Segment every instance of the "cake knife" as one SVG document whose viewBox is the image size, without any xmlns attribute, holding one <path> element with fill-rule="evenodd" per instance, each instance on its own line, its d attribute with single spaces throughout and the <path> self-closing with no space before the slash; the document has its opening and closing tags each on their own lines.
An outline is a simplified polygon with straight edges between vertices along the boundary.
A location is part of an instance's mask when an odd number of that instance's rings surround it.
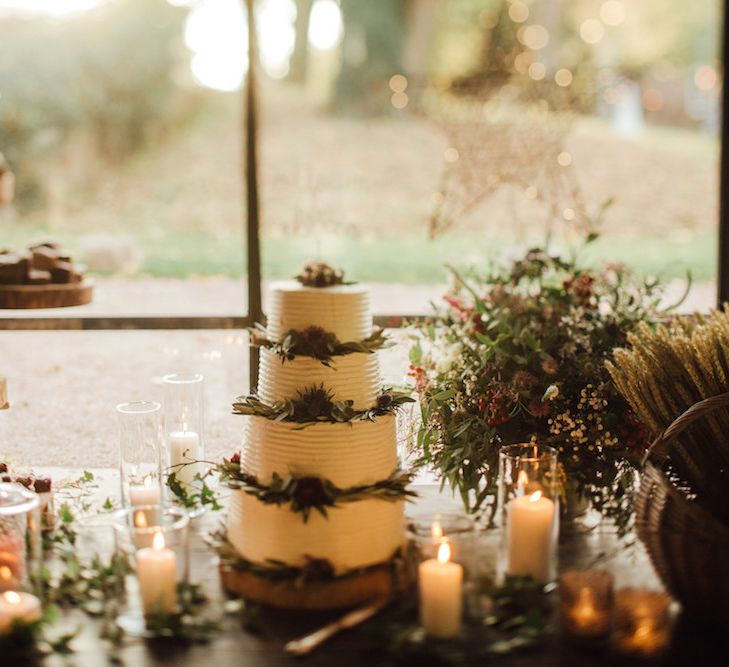
<svg viewBox="0 0 729 667">
<path fill-rule="evenodd" d="M 283 649 L 288 653 L 299 656 L 307 655 L 337 634 L 343 630 L 353 628 L 371 618 L 384 609 L 390 602 L 392 598 L 384 598 L 364 607 L 356 609 L 346 614 L 337 620 L 309 634 L 288 642 Z"/>
</svg>

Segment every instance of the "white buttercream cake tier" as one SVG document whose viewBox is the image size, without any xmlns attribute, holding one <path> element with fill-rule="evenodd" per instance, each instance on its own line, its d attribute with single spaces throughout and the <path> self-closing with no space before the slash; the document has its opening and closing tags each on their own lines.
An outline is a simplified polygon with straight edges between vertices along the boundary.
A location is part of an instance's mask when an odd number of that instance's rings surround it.
<svg viewBox="0 0 729 667">
<path fill-rule="evenodd" d="M 255 416 L 247 418 L 246 439 L 241 451 L 241 469 L 255 476 L 264 484 L 269 483 L 274 472 L 283 477 L 292 474 L 298 476 L 315 476 L 327 479 L 340 488 L 371 484 L 388 478 L 398 466 L 396 446 L 396 421 L 394 415 L 384 415 L 373 421 L 368 420 L 351 423 L 335 423 L 327 422 L 313 423 L 301 429 L 301 424 L 273 420 Z"/>
<path fill-rule="evenodd" d="M 358 341 L 366 339 L 372 332 L 372 318 L 369 290 L 361 285 L 339 285 L 330 287 L 318 288 L 304 286 L 296 281 L 277 281 L 272 286 L 267 318 L 267 334 L 271 340 L 278 341 L 290 330 L 301 331 L 314 325 L 334 334 L 342 342 Z"/>
<path fill-rule="evenodd" d="M 305 523 L 301 514 L 292 512 L 288 506 L 267 505 L 238 489 L 231 494 L 228 516 L 228 539 L 243 557 L 254 562 L 263 562 L 269 559 L 279 560 L 294 566 L 304 566 L 307 557 L 329 560 L 337 573 L 386 561 L 404 542 L 404 516 L 403 501 L 387 501 L 379 499 L 367 499 L 327 509 L 327 518 L 313 510 Z"/>
<path fill-rule="evenodd" d="M 258 395 L 263 402 L 272 405 L 278 401 L 297 398 L 299 393 L 308 389 L 322 386 L 331 393 L 335 401 L 352 400 L 356 410 L 368 409 L 374 406 L 382 388 L 378 358 L 376 354 L 362 353 L 355 353 L 333 357 L 328 367 L 319 360 L 299 355 L 292 360 L 282 361 L 281 357 L 270 350 L 262 349 Z"/>
</svg>

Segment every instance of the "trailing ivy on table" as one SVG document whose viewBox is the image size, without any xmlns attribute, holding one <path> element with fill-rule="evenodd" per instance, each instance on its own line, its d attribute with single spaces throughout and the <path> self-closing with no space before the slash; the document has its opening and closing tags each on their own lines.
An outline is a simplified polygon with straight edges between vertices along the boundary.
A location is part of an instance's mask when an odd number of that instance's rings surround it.
<svg viewBox="0 0 729 667">
<path fill-rule="evenodd" d="M 307 356 L 320 361 L 325 366 L 332 367 L 333 356 L 343 356 L 355 353 L 373 353 L 387 346 L 389 342 L 382 329 L 377 330 L 364 340 L 358 341 L 340 342 L 334 334 L 326 331 L 320 327 L 312 326 L 300 331 L 290 330 L 285 333 L 281 341 L 274 341 L 269 339 L 265 327 L 258 325 L 250 331 L 252 344 L 272 351 L 281 358 L 282 363 L 293 360 L 296 356 Z"/>
<path fill-rule="evenodd" d="M 250 416 L 258 416 L 277 421 L 293 422 L 304 425 L 319 422 L 352 423 L 360 421 L 374 421 L 377 417 L 395 413 L 404 404 L 414 402 L 409 392 L 387 391 L 378 397 L 375 406 L 364 410 L 354 409 L 352 400 L 342 401 L 333 401 L 333 395 L 322 386 L 313 386 L 299 392 L 297 398 L 277 402 L 270 406 L 254 395 L 238 397 L 233 404 L 233 413 Z"/>
<path fill-rule="evenodd" d="M 221 481 L 254 497 L 264 504 L 289 505 L 292 511 L 302 513 L 305 523 L 313 509 L 323 516 L 327 517 L 327 508 L 332 508 L 342 504 L 367 499 L 378 499 L 392 502 L 405 498 L 416 497 L 417 493 L 407 488 L 413 477 L 412 473 L 396 470 L 386 479 L 371 484 L 340 488 L 327 479 L 311 476 L 290 476 L 282 477 L 274 473 L 269 484 L 263 484 L 254 476 L 241 469 L 239 456 L 235 455 L 230 460 L 226 459 L 219 466 Z"/>
</svg>

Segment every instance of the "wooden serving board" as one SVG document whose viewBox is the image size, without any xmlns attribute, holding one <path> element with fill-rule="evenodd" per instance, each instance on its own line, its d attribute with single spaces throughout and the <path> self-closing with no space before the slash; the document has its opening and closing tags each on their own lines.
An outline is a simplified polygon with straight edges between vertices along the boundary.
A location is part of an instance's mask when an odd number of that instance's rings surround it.
<svg viewBox="0 0 729 667">
<path fill-rule="evenodd" d="M 346 609 L 383 599 L 402 592 L 408 588 L 411 582 L 402 577 L 398 580 L 393 574 L 392 567 L 388 564 L 376 569 L 337 580 L 302 584 L 288 581 L 273 581 L 259 577 L 249 572 L 238 571 L 220 564 L 221 583 L 228 593 L 272 607 L 281 609 L 318 611 Z"/>
<path fill-rule="evenodd" d="M 84 305 L 91 302 L 93 294 L 93 280 L 85 279 L 79 283 L 34 285 L 0 285 L 0 309 L 23 309 L 56 308 Z"/>
</svg>

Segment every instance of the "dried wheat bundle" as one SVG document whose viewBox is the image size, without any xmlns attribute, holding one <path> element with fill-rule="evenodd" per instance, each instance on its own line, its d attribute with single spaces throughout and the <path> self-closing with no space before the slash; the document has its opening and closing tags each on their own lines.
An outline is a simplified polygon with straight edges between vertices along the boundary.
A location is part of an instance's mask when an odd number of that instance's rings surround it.
<svg viewBox="0 0 729 667">
<path fill-rule="evenodd" d="M 680 318 L 667 325 L 652 327 L 642 323 L 628 338 L 629 348 L 615 350 L 613 363 L 606 364 L 616 386 L 646 427 L 657 437 L 684 411 L 699 401 L 729 391 L 729 311 L 722 311 L 713 311 L 709 315 Z M 687 485 L 697 498 L 721 519 L 729 521 L 729 408 L 713 412 L 689 427 L 679 438 L 669 442 L 663 452 L 673 472 Z"/>
</svg>

